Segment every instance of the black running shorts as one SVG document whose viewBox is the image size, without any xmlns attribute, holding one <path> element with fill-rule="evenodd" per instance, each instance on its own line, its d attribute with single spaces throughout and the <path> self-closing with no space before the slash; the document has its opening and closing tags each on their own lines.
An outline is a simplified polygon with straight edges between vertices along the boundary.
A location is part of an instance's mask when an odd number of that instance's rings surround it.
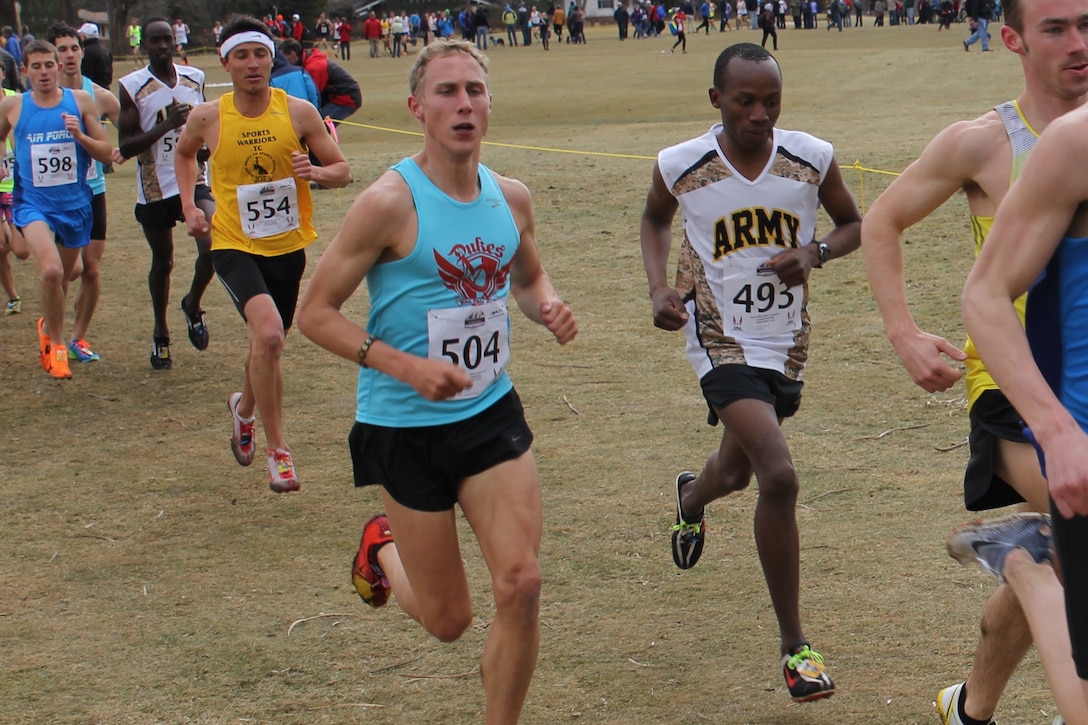
<svg viewBox="0 0 1088 725">
<path fill-rule="evenodd" d="M 162 231 L 174 228 L 179 221 L 184 222 L 184 217 L 181 205 L 180 196 L 176 195 L 165 199 L 135 206 L 135 217 L 145 230 L 152 231 Z M 194 201 L 214 201 L 210 188 L 202 183 L 195 186 Z"/>
<path fill-rule="evenodd" d="M 714 368 L 699 381 L 709 407 L 708 424 L 714 427 L 719 421 L 716 410 L 722 410 L 732 403 L 744 399 L 755 399 L 772 405 L 775 409 L 777 417 L 781 420 L 795 415 L 800 405 L 803 382 L 790 379 L 776 371 L 739 364 L 726 364 Z"/>
<path fill-rule="evenodd" d="M 212 260 L 215 271 L 234 302 L 240 314 L 245 320 L 245 307 L 249 300 L 263 293 L 271 296 L 281 318 L 285 332 L 292 326 L 302 277 L 306 266 L 306 255 L 304 249 L 271 258 L 235 250 L 212 250 Z"/>
<path fill-rule="evenodd" d="M 348 438 L 354 469 L 355 486 L 382 485 L 392 498 L 403 506 L 417 511 L 438 512 L 451 509 L 457 501 L 459 487 L 462 481 L 522 455 L 530 448 L 534 436 L 526 423 L 520 397 L 513 389 L 489 408 L 463 421 L 435 426 L 396 428 L 356 422 Z"/>
<path fill-rule="evenodd" d="M 971 408 L 970 417 L 971 428 L 969 436 L 970 456 L 964 473 L 964 497 L 966 509 L 973 511 L 989 510 L 1023 502 L 1024 498 L 1007 482 L 996 473 L 993 466 L 998 439 L 1018 443 L 1029 443 L 1023 432 L 1023 423 L 1019 414 L 1000 390 L 992 389 L 983 392 Z"/>
<path fill-rule="evenodd" d="M 90 240 L 105 240 L 107 229 L 107 209 L 105 192 L 92 196 L 92 222 Z"/>
</svg>

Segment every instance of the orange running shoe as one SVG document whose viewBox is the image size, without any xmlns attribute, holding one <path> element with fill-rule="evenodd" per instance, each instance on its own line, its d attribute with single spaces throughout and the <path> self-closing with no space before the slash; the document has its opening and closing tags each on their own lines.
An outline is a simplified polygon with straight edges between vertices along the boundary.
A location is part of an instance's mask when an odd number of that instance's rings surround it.
<svg viewBox="0 0 1088 725">
<path fill-rule="evenodd" d="M 44 318 L 39 318 L 37 322 L 37 328 L 40 363 L 42 367 L 46 372 L 50 372 L 50 355 L 51 341 L 48 335 L 44 331 Z"/>
<path fill-rule="evenodd" d="M 72 376 L 69 364 L 67 347 L 63 346 L 54 346 L 47 357 L 50 364 L 49 372 L 54 379 L 70 379 Z"/>
<path fill-rule="evenodd" d="M 390 589 L 388 581 L 378 565 L 377 552 L 384 545 L 393 541 L 387 517 L 383 513 L 368 520 L 364 527 L 359 549 L 353 561 L 352 578 L 354 587 L 365 603 L 376 608 L 387 604 Z"/>
</svg>

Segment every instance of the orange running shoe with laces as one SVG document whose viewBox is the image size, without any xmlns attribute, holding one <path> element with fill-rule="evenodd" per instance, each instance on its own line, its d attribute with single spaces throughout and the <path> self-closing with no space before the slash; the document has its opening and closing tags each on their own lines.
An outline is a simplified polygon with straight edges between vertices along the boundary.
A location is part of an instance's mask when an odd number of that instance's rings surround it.
<svg viewBox="0 0 1088 725">
<path fill-rule="evenodd" d="M 365 603 L 376 608 L 387 604 L 390 589 L 389 584 L 378 564 L 377 555 L 379 549 L 393 540 L 387 517 L 383 514 L 372 517 L 364 526 L 359 549 L 353 561 L 352 578 L 354 587 Z"/>
<path fill-rule="evenodd" d="M 68 357 L 68 350 L 66 346 L 61 345 L 52 347 L 48 357 L 50 365 L 49 372 L 54 379 L 70 379 L 72 376 L 70 369 Z"/>
</svg>

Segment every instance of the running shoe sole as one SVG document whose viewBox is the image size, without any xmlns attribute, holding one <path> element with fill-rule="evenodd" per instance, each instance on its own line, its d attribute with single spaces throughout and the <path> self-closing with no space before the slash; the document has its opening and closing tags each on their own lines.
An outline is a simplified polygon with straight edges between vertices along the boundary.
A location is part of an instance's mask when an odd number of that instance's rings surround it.
<svg viewBox="0 0 1088 725">
<path fill-rule="evenodd" d="M 1052 532 L 1049 514 L 1021 512 L 994 519 L 966 524 L 956 529 L 947 542 L 947 549 L 950 556 L 963 564 L 977 562 L 984 570 L 1002 580 L 1006 556 L 1016 548 L 1023 548 L 1030 554 L 1036 563 L 1053 563 Z"/>
</svg>

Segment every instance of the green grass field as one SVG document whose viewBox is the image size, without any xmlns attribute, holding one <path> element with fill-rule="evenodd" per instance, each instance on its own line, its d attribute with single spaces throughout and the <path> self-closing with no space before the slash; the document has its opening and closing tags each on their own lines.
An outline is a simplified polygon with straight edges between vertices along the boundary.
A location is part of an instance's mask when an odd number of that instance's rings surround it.
<svg viewBox="0 0 1088 725">
<path fill-rule="evenodd" d="M 968 424 L 962 386 L 933 396 L 912 385 L 886 342 L 858 253 L 813 274 L 813 352 L 801 411 L 786 427 L 801 479 L 802 603 L 806 632 L 826 658 L 840 692 L 827 702 L 792 704 L 779 672 L 777 630 L 751 537 L 755 486 L 708 508 L 708 547 L 698 568 L 682 573 L 671 563 L 672 481 L 678 470 L 698 467 L 718 442 L 678 335 L 653 329 L 638 243 L 639 219 L 656 151 L 702 132 L 717 118 L 707 99 L 714 58 L 727 43 L 760 38 L 752 30 L 690 37 L 687 55 L 670 55 L 668 39 L 618 42 L 610 28 L 592 28 L 587 45 L 492 50 L 494 112 L 483 162 L 533 189 L 544 262 L 581 323 L 579 340 L 562 349 L 516 314 L 512 374 L 525 403 L 544 484 L 542 654 L 523 717 L 525 723 L 776 723 L 822 725 L 937 723 L 933 700 L 940 688 L 966 678 L 990 577 L 947 558 L 943 540 L 966 515 L 960 489 Z M 246 328 L 216 281 L 204 301 L 212 342 L 205 353 L 189 348 L 178 303 L 190 279 L 194 245 L 179 227 L 171 311 L 174 370 L 154 373 L 148 363 L 152 321 L 146 279 L 150 255 L 133 215 L 135 169 L 130 162 L 109 178 L 110 228 L 101 302 L 88 339 L 103 358 L 58 384 L 40 370 L 35 352 L 36 282 L 33 263 L 15 264 L 25 314 L 0 320 L 0 360 L 4 387 L 0 541 L 0 723 L 479 723 L 484 699 L 475 668 L 492 614 L 486 572 L 466 526 L 463 541 L 477 609 L 475 626 L 457 644 L 440 645 L 393 606 L 376 612 L 364 606 L 351 588 L 349 570 L 363 520 L 380 506 L 376 490 L 353 490 L 346 441 L 354 410 L 354 368 L 292 333 L 285 358 L 287 433 L 304 486 L 299 494 L 273 495 L 262 467 L 239 468 L 230 453 L 226 397 L 240 386 Z M 1017 95 L 1019 63 L 1010 52 L 962 53 L 965 26 L 779 32 L 786 93 L 780 127 L 804 129 L 834 142 L 841 165 L 901 170 L 939 129 Z M 420 143 L 406 107 L 408 59 L 369 59 L 363 43 L 346 65 L 363 87 L 364 107 L 339 133 L 357 182 L 343 191 L 319 192 L 310 268 L 336 232 L 353 195 Z M 927 330 L 961 342 L 958 296 L 973 254 L 965 203 L 959 196 L 907 234 L 906 263 L 915 316 Z M 1049 723 L 1055 710 L 1033 653 L 1011 681 L 996 717 L 1003 724 Z M 848 170 L 845 175 L 860 201 L 870 202 L 891 177 Z M 367 297 L 361 291 L 346 308 L 363 320 Z M 208 57 L 209 82 L 226 79 Z"/>
</svg>

